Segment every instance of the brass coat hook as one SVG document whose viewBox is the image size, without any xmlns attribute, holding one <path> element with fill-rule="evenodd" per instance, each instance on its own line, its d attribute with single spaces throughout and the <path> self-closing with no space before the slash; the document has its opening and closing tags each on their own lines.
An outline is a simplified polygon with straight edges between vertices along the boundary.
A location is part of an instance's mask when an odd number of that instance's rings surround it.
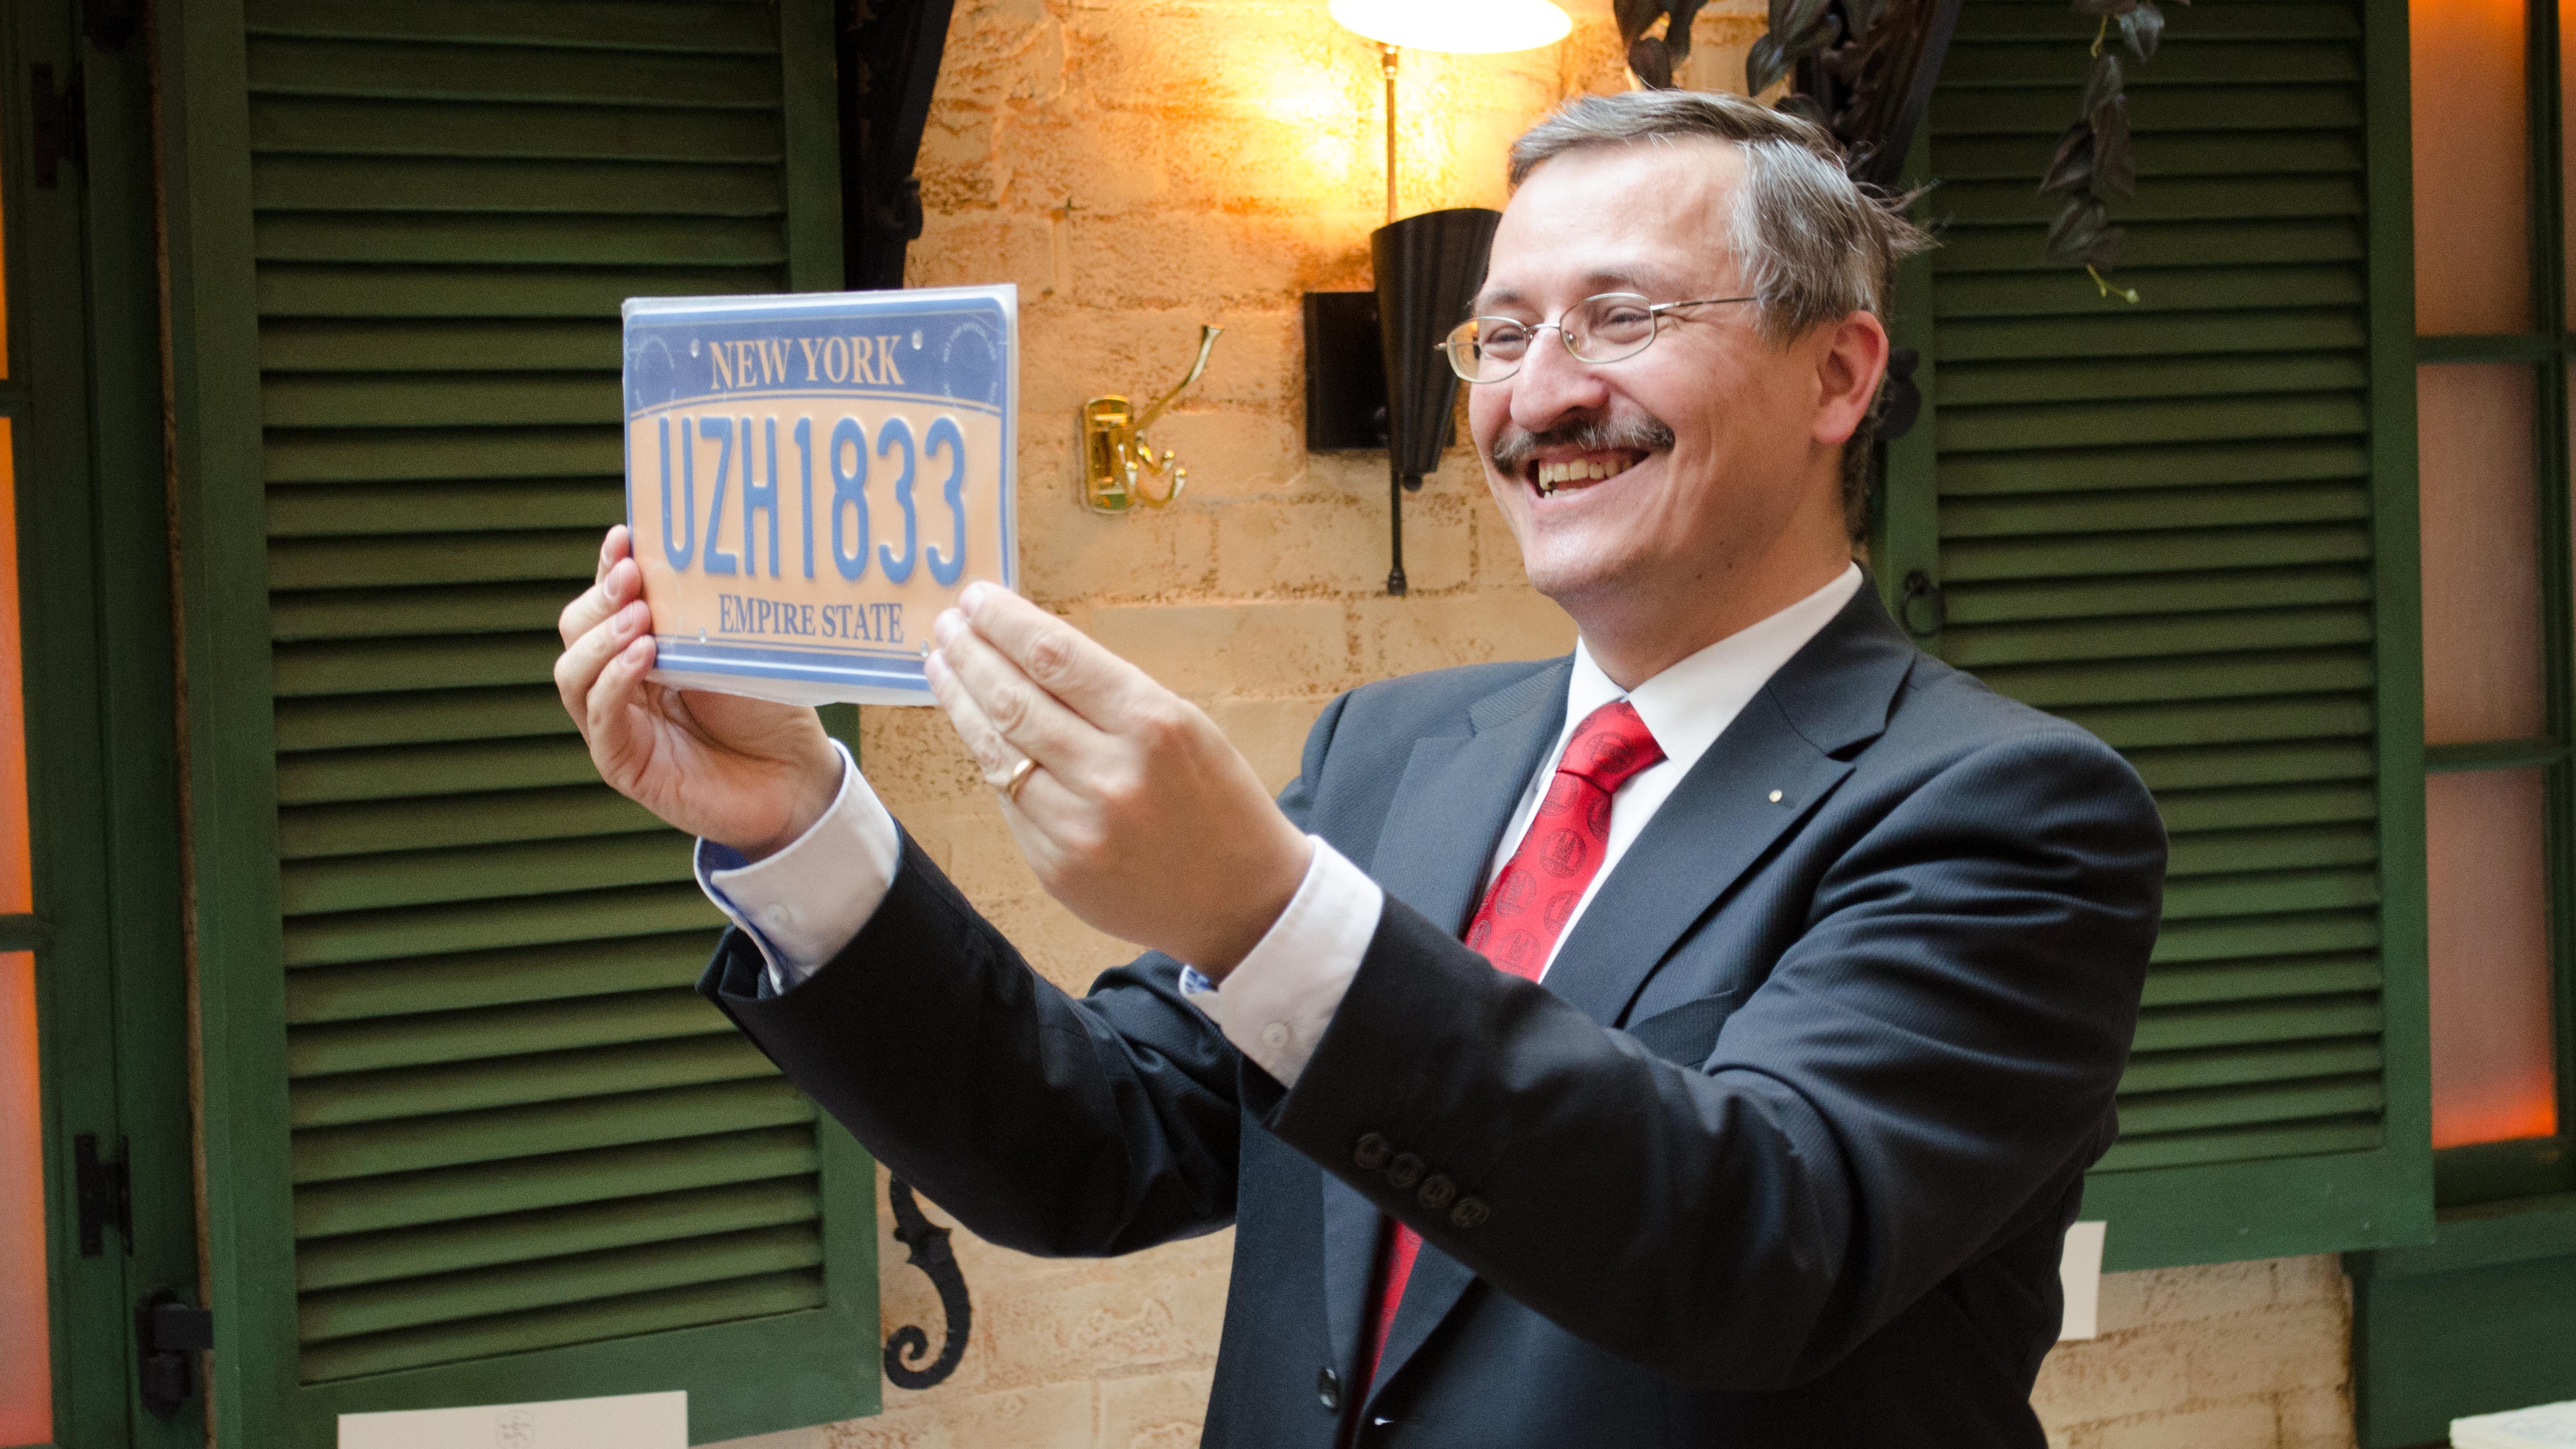
<svg viewBox="0 0 2576 1449">
<path fill-rule="evenodd" d="M 1202 376 L 1221 327 L 1204 324 L 1196 359 L 1182 380 L 1137 416 L 1128 397 L 1119 394 L 1096 397 L 1083 404 L 1080 413 L 1083 442 L 1083 500 L 1094 512 L 1123 515 L 1139 505 L 1158 509 L 1169 506 L 1184 490 L 1188 472 L 1168 449 L 1157 455 L 1144 433 L 1176 399 Z M 1149 477 L 1160 481 L 1159 495 L 1145 487 Z"/>
</svg>

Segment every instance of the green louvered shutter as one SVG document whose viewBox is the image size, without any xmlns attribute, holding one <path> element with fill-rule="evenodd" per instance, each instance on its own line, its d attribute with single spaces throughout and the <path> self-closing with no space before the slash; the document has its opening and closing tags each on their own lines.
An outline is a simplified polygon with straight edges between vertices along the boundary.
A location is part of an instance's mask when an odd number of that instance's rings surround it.
<svg viewBox="0 0 2576 1449">
<path fill-rule="evenodd" d="M 2385 746 L 2418 733 L 2412 672 L 2392 680 L 2378 658 L 2390 608 L 2411 608 L 2412 532 L 2412 502 L 2392 521 L 2375 500 L 2411 478 L 2412 458 L 2374 458 L 2374 372 L 2407 338 L 2375 335 L 2366 43 L 2360 4 L 2254 0 L 2171 9 L 2163 49 L 2128 72 L 2139 189 L 2114 215 L 2129 231 L 2119 282 L 2141 293 L 2136 305 L 2104 297 L 2082 271 L 2045 262 L 2042 239 L 2058 205 L 2034 187 L 2075 107 L 2096 22 L 2056 0 L 1968 0 L 1936 96 L 1925 174 L 1940 180 L 1926 211 L 1948 223 L 1943 247 L 1916 274 L 1905 330 L 1929 352 L 1929 425 L 1893 447 L 1883 581 L 1895 595 L 1918 567 L 1942 590 L 1910 606 L 1929 647 L 2008 694 L 2073 719 L 2123 751 L 2154 790 L 2173 841 L 2164 923 L 2120 1107 L 2122 1136 L 2093 1176 L 2087 1214 L 2108 1218 L 2115 1267 L 2346 1247 L 2398 1237 L 2430 1216 L 2421 1098 L 2420 817 L 2383 773 Z"/>
<path fill-rule="evenodd" d="M 872 1412 L 878 1385 L 871 1170 L 862 1153 L 691 990 L 721 921 L 690 880 L 688 842 L 600 784 L 550 685 L 556 611 L 588 581 L 602 530 L 622 517 L 619 301 L 632 295 L 807 291 L 839 282 L 829 17 L 825 0 L 737 3 L 253 0 L 227 17 L 239 69 L 225 74 L 222 25 L 192 14 L 184 72 L 193 146 L 246 159 L 247 198 L 199 193 L 197 219 L 229 202 L 245 224 L 251 297 L 196 290 L 202 313 L 251 302 L 259 477 L 197 479 L 206 512 L 266 540 L 261 596 L 188 627 L 238 630 L 264 603 L 268 677 L 209 684 L 272 696 L 274 898 L 201 903 L 205 911 L 273 910 L 275 954 L 207 952 L 210 1098 L 231 1110 L 210 1141 L 226 1443 L 328 1445 L 338 1412 L 687 1388 L 700 1441 Z M 220 260 L 211 226 L 192 240 Z"/>
</svg>

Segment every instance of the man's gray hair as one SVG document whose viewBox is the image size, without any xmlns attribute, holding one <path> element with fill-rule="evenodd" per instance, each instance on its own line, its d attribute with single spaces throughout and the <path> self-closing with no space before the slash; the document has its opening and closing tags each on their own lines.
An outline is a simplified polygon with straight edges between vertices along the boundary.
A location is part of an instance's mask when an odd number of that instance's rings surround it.
<svg viewBox="0 0 2576 1449">
<path fill-rule="evenodd" d="M 1931 246 L 1931 239 L 1905 216 L 1904 201 L 1864 188 L 1849 177 L 1838 142 L 1812 123 L 1734 94 L 1678 90 L 1641 90 L 1575 98 L 1525 132 L 1511 149 L 1509 181 L 1516 190 L 1542 162 L 1576 149 L 1702 138 L 1732 143 L 1744 160 L 1744 181 L 1737 190 L 1728 241 L 1767 337 L 1781 343 L 1856 311 L 1869 311 L 1885 322 L 1898 262 Z M 1843 501 L 1847 526 L 1856 541 L 1865 532 L 1871 461 L 1884 393 L 1843 450 Z"/>
</svg>

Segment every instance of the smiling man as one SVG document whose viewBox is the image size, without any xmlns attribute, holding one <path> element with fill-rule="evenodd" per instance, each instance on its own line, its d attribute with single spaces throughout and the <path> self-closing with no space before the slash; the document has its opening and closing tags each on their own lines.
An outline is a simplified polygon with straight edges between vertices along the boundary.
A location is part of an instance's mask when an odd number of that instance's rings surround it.
<svg viewBox="0 0 2576 1449">
<path fill-rule="evenodd" d="M 1038 608 L 987 586 L 938 623 L 932 682 L 1041 882 L 1086 921 L 1150 949 L 1076 999 L 1047 985 L 916 849 L 807 711 L 651 685 L 652 641 L 622 529 L 609 535 L 596 585 L 565 609 L 558 684 L 606 779 L 701 839 L 699 877 L 733 919 L 703 989 L 883 1161 L 989 1240 L 1041 1254 L 1114 1254 L 1234 1224 L 1236 1268 L 1205 1430 L 1210 1445 L 2042 1446 L 2027 1392 L 2059 1321 L 2058 1254 L 2088 1167 L 2105 1148 L 2157 916 L 2165 843 L 2149 797 L 2117 755 L 2070 725 L 2002 699 L 1909 646 L 1852 562 L 1893 262 L 1920 239 L 1889 206 L 1853 187 L 1821 132 L 1737 97 L 1646 92 L 1578 100 L 1522 137 L 1478 312 L 1449 341 L 1491 487 L 1536 585 L 1579 624 L 1573 657 L 1436 672 L 1367 686 L 1330 703 L 1276 803 L 1206 717 Z"/>
</svg>

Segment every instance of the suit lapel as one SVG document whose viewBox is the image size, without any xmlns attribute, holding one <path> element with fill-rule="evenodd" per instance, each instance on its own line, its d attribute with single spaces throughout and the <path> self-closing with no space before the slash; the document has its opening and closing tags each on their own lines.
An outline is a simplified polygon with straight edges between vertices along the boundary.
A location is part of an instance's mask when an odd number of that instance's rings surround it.
<svg viewBox="0 0 2576 1449">
<path fill-rule="evenodd" d="M 1496 845 L 1533 772 L 1561 731 L 1571 660 L 1553 663 L 1470 708 L 1470 735 L 1426 737 L 1417 742 L 1395 794 L 1368 870 L 1384 889 L 1453 933 L 1463 931 Z"/>
<path fill-rule="evenodd" d="M 1755 695 L 1662 805 L 1578 919 L 1544 979 L 1549 988 L 1605 1026 L 1616 1025 L 1639 989 L 1669 953 L 1752 866 L 1817 807 L 1850 772 L 1857 747 L 1883 732 L 1895 693 L 1918 655 L 1890 621 L 1866 579 L 1854 599 Z"/>
<path fill-rule="evenodd" d="M 1468 734 L 1427 737 L 1416 742 L 1368 868 L 1381 887 L 1430 919 L 1462 931 L 1482 883 L 1485 868 L 1529 778 L 1561 730 L 1570 661 L 1562 660 L 1536 671 L 1468 709 Z M 1368 1199 L 1330 1173 L 1322 1173 L 1325 1297 L 1334 1360 L 1356 1376 L 1362 1329 L 1375 1307 L 1372 1297 L 1384 1218 Z M 1408 1283 L 1406 1312 L 1420 1292 L 1420 1269 Z"/>
</svg>

